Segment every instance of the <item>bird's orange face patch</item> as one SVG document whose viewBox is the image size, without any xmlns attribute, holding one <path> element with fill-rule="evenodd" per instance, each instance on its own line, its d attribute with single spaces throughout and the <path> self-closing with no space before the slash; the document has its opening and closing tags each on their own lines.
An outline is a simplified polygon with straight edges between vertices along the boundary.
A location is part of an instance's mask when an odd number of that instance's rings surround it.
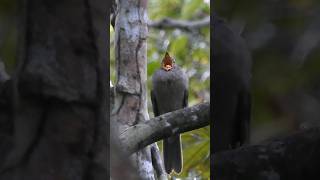
<svg viewBox="0 0 320 180">
<path fill-rule="evenodd" d="M 174 67 L 174 61 L 169 55 L 167 51 L 165 55 L 165 56 L 162 61 L 162 65 L 161 65 L 164 70 L 169 71 Z"/>
</svg>

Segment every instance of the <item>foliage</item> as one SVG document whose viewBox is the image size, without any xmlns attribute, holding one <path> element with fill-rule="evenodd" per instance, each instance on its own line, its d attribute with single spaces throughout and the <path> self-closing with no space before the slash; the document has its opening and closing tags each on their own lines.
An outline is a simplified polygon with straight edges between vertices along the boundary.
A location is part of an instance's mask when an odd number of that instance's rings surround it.
<svg viewBox="0 0 320 180">
<path fill-rule="evenodd" d="M 148 59 L 148 83 L 148 89 L 151 90 L 151 77 L 154 71 L 160 68 L 160 63 L 167 50 L 175 59 L 177 64 L 185 70 L 189 77 L 189 106 L 191 106 L 210 99 L 210 94 L 209 90 L 210 84 L 210 29 L 209 26 L 198 31 L 190 32 L 185 32 L 179 29 L 161 29 L 149 28 L 148 45 L 147 53 Z M 210 128 L 206 127 L 201 129 L 182 134 L 182 140 L 183 156 L 184 160 L 183 165 L 183 171 L 180 175 L 174 174 L 171 176 L 178 178 L 192 178 L 197 177 L 203 179 L 209 179 L 210 171 L 209 159 L 210 135 Z M 170 18 L 184 20 L 198 20 L 210 14 L 210 5 L 202 0 L 161 0 L 163 1 L 150 0 L 148 6 L 148 14 L 150 21 L 159 20 L 163 18 Z M 114 45 L 114 29 L 110 27 L 110 51 L 111 67 L 115 66 Z M 151 101 L 149 96 L 148 102 L 149 114 L 153 114 Z M 115 81 L 115 68 L 111 68 L 111 80 Z M 158 142 L 160 149 L 162 149 L 162 143 Z"/>
<path fill-rule="evenodd" d="M 4 0 L 0 1 L 0 59 L 4 62 L 6 66 L 6 69 L 10 74 L 14 68 L 16 60 L 17 34 L 17 14 L 18 14 L 15 0 Z"/>
</svg>

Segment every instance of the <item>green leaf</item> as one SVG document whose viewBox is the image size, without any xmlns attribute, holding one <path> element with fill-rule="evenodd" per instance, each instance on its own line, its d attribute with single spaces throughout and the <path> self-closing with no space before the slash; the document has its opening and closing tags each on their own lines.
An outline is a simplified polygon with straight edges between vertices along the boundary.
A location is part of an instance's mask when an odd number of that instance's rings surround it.
<svg viewBox="0 0 320 180">
<path fill-rule="evenodd" d="M 159 62 L 157 61 L 151 61 L 150 63 L 149 61 L 147 68 L 147 72 L 148 76 L 151 76 L 160 66 Z"/>
<path fill-rule="evenodd" d="M 182 18 L 186 19 L 190 19 L 201 6 L 203 4 L 203 0 L 185 0 L 184 5 L 183 4 L 181 15 L 182 13 Z"/>
<path fill-rule="evenodd" d="M 176 39 L 172 41 L 170 48 L 170 53 L 174 55 L 177 58 L 181 59 L 182 56 L 183 58 L 186 53 L 188 45 L 188 40 L 187 36 L 183 35 L 182 35 L 180 36 Z"/>
</svg>

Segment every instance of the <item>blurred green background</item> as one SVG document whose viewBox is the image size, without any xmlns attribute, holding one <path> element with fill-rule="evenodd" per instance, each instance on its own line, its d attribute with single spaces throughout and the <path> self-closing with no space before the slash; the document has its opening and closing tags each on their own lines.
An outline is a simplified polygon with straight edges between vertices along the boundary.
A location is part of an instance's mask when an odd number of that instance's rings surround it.
<svg viewBox="0 0 320 180">
<path fill-rule="evenodd" d="M 1 0 L 0 3 L 0 60 L 1 60 L 5 63 L 8 73 L 11 73 L 14 68 L 16 60 L 16 56 L 17 50 L 16 51 L 17 43 L 17 29 L 18 23 L 17 25 L 18 12 L 17 7 L 16 0 Z"/>
<path fill-rule="evenodd" d="M 188 31 L 184 31 L 180 29 L 158 29 L 150 27 L 147 41 L 148 81 L 148 107 L 150 117 L 153 117 L 152 106 L 150 97 L 151 81 L 151 77 L 154 71 L 158 69 L 166 51 L 175 58 L 177 64 L 183 68 L 189 77 L 189 106 L 210 100 L 210 26 L 198 30 Z M 182 134 L 183 162 L 183 172 L 178 175 L 173 173 L 172 178 L 189 179 L 209 179 L 210 173 L 209 151 L 210 143 L 210 128 L 207 127 Z M 210 6 L 209 1 L 199 0 L 148 0 L 148 15 L 150 21 L 160 20 L 164 18 L 169 18 L 183 20 L 199 20 L 210 15 Z M 115 71 L 114 32 L 112 26 L 110 26 L 110 41 L 111 79 L 113 84 L 115 84 Z M 160 149 L 162 149 L 162 142 L 158 142 Z"/>
</svg>

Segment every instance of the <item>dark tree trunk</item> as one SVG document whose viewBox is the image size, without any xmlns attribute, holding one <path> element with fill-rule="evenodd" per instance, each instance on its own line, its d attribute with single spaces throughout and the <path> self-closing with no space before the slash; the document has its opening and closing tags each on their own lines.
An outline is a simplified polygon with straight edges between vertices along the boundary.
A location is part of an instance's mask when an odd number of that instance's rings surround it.
<svg viewBox="0 0 320 180">
<path fill-rule="evenodd" d="M 244 146 L 234 150 L 222 152 L 211 156 L 212 166 L 212 171 L 213 179 L 226 180 L 248 180 L 252 179 L 259 180 L 275 180 L 288 179 L 292 180 L 311 179 L 319 176 L 320 156 L 319 152 L 320 150 L 320 128 L 315 128 L 309 130 L 301 131 L 291 136 L 285 138 L 277 139 L 257 145 Z"/>
<path fill-rule="evenodd" d="M 101 7 L 107 3 L 101 0 L 84 1 L 71 0 L 28 0 L 25 5 L 24 20 L 20 23 L 26 26 L 20 33 L 24 34 L 19 43 L 21 47 L 20 56 L 16 71 L 10 80 L 2 85 L 0 104 L 1 127 L 0 131 L 1 139 L 0 148 L 1 170 L 0 179 L 44 179 L 49 180 L 66 179 L 107 179 L 107 128 L 106 114 L 107 110 L 106 97 L 107 68 L 106 57 L 106 38 L 103 34 L 102 30 L 107 28 L 102 26 L 100 15 L 106 16 L 106 5 L 103 11 Z"/>
</svg>

